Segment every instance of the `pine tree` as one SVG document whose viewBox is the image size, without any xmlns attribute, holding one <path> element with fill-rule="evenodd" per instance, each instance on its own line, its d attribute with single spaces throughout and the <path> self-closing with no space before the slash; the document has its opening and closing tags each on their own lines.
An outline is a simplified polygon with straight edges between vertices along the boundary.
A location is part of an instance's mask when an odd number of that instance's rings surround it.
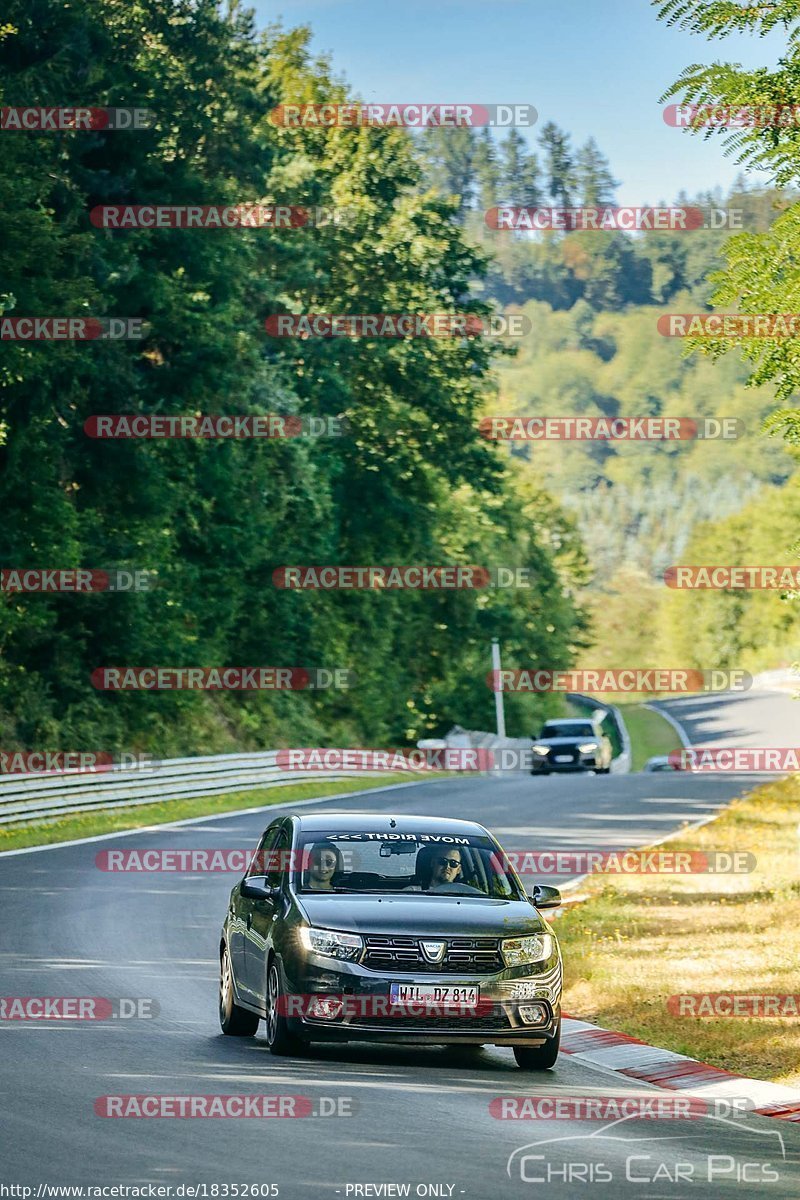
<svg viewBox="0 0 800 1200">
<path fill-rule="evenodd" d="M 545 151 L 545 169 L 551 202 L 563 208 L 569 208 L 573 206 L 576 189 L 575 165 L 571 148 L 569 135 L 562 131 L 554 122 L 550 121 L 543 128 L 539 140 Z"/>
<path fill-rule="evenodd" d="M 619 181 L 613 177 L 608 160 L 600 151 L 593 136 L 577 152 L 575 163 L 575 171 L 576 193 L 579 204 L 588 206 L 613 204 Z"/>
<path fill-rule="evenodd" d="M 539 178 L 539 165 L 535 154 L 529 152 L 527 142 L 517 130 L 511 128 L 501 144 L 501 189 L 503 202 L 511 205 L 535 207 L 541 200 L 541 192 Z"/>
<path fill-rule="evenodd" d="M 474 162 L 478 208 L 483 213 L 500 202 L 501 172 L 496 145 L 491 130 L 485 126 L 478 136 L 475 149 Z"/>
<path fill-rule="evenodd" d="M 428 182 L 444 196 L 456 196 L 458 201 L 457 216 L 460 221 L 474 204 L 476 196 L 476 171 L 477 141 L 475 131 L 471 126 L 460 126 L 455 128 L 443 127 L 433 127 L 425 130 L 420 139 L 422 154 L 427 166 Z"/>
</svg>

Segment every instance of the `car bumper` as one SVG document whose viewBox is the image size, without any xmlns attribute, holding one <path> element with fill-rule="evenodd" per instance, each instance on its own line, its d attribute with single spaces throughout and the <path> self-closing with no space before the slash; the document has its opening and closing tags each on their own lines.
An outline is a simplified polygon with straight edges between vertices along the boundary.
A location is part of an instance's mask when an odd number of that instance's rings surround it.
<svg viewBox="0 0 800 1200">
<path fill-rule="evenodd" d="M 513 968 L 493 975 L 477 974 L 469 975 L 399 972 L 376 972 L 348 962 L 327 966 L 312 964 L 285 980 L 288 997 L 287 1022 L 292 1033 L 307 1040 L 330 1041 L 428 1042 L 446 1044 L 540 1045 L 556 1034 L 560 1017 L 562 972 L 559 960 L 548 963 L 543 971 L 524 973 L 527 968 Z M 393 983 L 445 987 L 480 987 L 480 1001 L 475 1009 L 417 1005 L 406 1011 L 390 1004 L 390 988 Z M 328 996 L 341 1000 L 341 1014 L 331 1019 L 314 1016 L 309 998 Z M 541 1004 L 545 1019 L 536 1023 L 527 1023 L 520 1013 L 521 1006 Z M 291 998 L 301 999 L 294 1009 L 301 1015 L 292 1015 Z"/>
<path fill-rule="evenodd" d="M 535 756 L 531 768 L 531 774 L 556 773 L 575 773 L 601 769 L 601 765 L 594 756 L 587 756 L 565 763 L 558 763 L 546 758 L 536 759 Z"/>
</svg>

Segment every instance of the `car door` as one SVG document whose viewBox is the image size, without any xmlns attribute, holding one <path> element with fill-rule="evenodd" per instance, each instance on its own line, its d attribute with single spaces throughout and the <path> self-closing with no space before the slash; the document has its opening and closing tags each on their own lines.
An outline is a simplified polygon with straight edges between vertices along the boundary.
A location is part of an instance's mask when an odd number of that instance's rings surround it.
<svg viewBox="0 0 800 1200">
<path fill-rule="evenodd" d="M 234 897 L 233 911 L 229 924 L 228 939 L 231 958 L 238 991 L 241 997 L 248 1000 L 252 999 L 247 977 L 246 947 L 249 931 L 252 921 L 253 899 L 243 896 L 239 890 Z M 264 863 L 268 860 L 269 853 L 280 833 L 280 824 L 274 823 L 266 831 L 262 837 L 245 874 L 245 879 L 263 877 L 265 873 Z"/>
<path fill-rule="evenodd" d="M 265 995 L 267 954 L 272 942 L 273 924 L 282 909 L 282 898 L 281 887 L 286 877 L 286 866 L 289 861 L 290 835 L 288 829 L 279 827 L 273 840 L 265 848 L 265 861 L 259 868 L 259 875 L 266 875 L 266 880 L 275 891 L 272 896 L 247 901 L 250 906 L 245 933 L 245 980 L 250 996 L 263 1006 Z"/>
</svg>

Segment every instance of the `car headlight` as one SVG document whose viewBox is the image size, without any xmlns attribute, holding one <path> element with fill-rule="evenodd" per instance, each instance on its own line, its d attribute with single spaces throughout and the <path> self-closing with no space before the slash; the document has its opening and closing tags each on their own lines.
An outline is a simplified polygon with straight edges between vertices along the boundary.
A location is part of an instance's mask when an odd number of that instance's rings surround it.
<svg viewBox="0 0 800 1200">
<path fill-rule="evenodd" d="M 306 950 L 331 958 L 352 961 L 358 958 L 363 948 L 363 939 L 358 935 L 322 929 L 306 926 L 302 926 L 299 931 L 300 942 Z"/>
<path fill-rule="evenodd" d="M 545 746 L 532 745 L 532 752 L 538 755 L 546 756 L 549 752 L 549 748 Z"/>
<path fill-rule="evenodd" d="M 549 934 L 538 934 L 533 936 L 504 939 L 501 944 L 501 953 L 507 966 L 515 966 L 544 961 L 551 957 L 553 946 L 553 937 Z"/>
<path fill-rule="evenodd" d="M 577 748 L 580 753 L 589 753 L 595 751 L 599 748 L 598 743 L 594 742 L 586 742 L 588 743 L 579 744 Z"/>
</svg>

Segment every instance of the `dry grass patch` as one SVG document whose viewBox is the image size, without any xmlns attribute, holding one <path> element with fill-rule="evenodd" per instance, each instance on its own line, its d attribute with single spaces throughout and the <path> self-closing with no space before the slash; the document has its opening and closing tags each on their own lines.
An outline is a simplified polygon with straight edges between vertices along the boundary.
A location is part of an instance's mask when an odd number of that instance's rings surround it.
<svg viewBox="0 0 800 1200">
<path fill-rule="evenodd" d="M 564 914 L 557 924 L 566 964 L 565 1010 L 571 1013 L 737 1073 L 800 1086 L 800 1018 L 742 1018 L 673 1016 L 667 1008 L 668 996 L 681 993 L 731 992 L 751 994 L 796 994 L 800 997 L 800 775 L 756 789 L 735 802 L 713 822 L 670 841 L 667 848 L 692 851 L 741 850 L 756 855 L 755 869 L 746 874 L 605 877 L 586 881 L 591 899 Z"/>
</svg>

